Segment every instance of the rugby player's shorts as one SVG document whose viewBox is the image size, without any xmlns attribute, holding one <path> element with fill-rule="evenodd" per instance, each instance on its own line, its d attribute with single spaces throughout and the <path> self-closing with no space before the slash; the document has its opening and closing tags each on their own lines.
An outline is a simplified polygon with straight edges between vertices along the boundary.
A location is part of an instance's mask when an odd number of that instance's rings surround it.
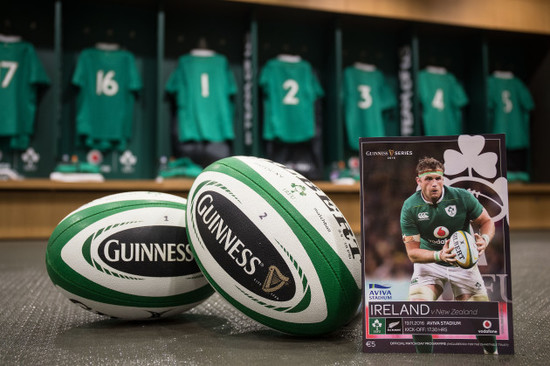
<svg viewBox="0 0 550 366">
<path fill-rule="evenodd" d="M 434 263 L 415 263 L 409 291 L 410 293 L 414 293 L 415 286 L 437 285 L 444 289 L 446 284 L 449 283 L 455 298 L 459 296 L 468 294 L 474 296 L 487 295 L 487 291 L 482 277 L 477 265 L 469 269 L 464 269 L 460 267 L 450 266 L 444 266 Z"/>
</svg>

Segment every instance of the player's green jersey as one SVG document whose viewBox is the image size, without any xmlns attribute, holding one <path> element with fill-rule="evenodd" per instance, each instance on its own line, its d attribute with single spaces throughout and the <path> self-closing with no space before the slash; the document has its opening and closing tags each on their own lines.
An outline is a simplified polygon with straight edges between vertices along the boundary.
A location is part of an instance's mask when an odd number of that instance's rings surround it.
<svg viewBox="0 0 550 366">
<path fill-rule="evenodd" d="M 312 70 L 310 63 L 301 59 L 296 62 L 288 62 L 276 58 L 268 61 L 261 72 L 259 83 L 264 93 L 264 115 L 263 138 L 268 141 L 278 139 L 284 142 L 293 143 L 308 141 L 315 136 L 315 101 L 325 94 Z"/>
<path fill-rule="evenodd" d="M 402 233 L 404 236 L 420 235 L 421 241 L 421 248 L 431 250 L 441 250 L 447 239 L 457 230 L 464 230 L 468 231 L 470 222 L 479 217 L 483 211 L 483 207 L 475 197 L 468 191 L 464 189 L 444 186 L 443 194 L 439 201 L 435 204 L 426 201 L 422 196 L 421 191 L 417 191 L 406 200 L 402 207 L 400 221 Z"/>
<path fill-rule="evenodd" d="M 218 142 L 234 139 L 234 108 L 231 96 L 235 94 L 237 90 L 234 76 L 225 55 L 215 54 L 207 56 L 197 56 L 190 54 L 183 55 L 179 58 L 177 68 L 171 75 L 166 86 L 166 91 L 175 95 L 178 112 L 179 141 L 205 141 Z"/>
<path fill-rule="evenodd" d="M 0 42 L 0 136 L 5 136 L 11 138 L 11 148 L 26 149 L 30 137 L 33 133 L 37 99 L 37 84 L 49 84 L 50 81 L 40 61 L 32 44 L 20 41 L 21 42 Z"/>
<path fill-rule="evenodd" d="M 492 113 L 493 118 L 493 133 L 502 133 L 506 134 L 506 145 L 508 149 L 517 149 L 528 148 L 530 144 L 529 113 L 534 107 L 534 102 L 527 88 L 520 79 L 514 77 L 504 78 L 490 76 L 488 80 L 488 85 L 489 107 Z"/>
<path fill-rule="evenodd" d="M 348 146 L 354 150 L 359 150 L 359 137 L 381 137 L 386 136 L 385 123 L 383 116 L 383 111 L 396 106 L 397 102 L 396 98 L 387 84 L 383 73 L 378 70 L 366 71 L 353 66 L 349 66 L 344 70 L 343 91 L 345 118 L 348 142 Z"/>
<path fill-rule="evenodd" d="M 134 56 L 126 50 L 104 50 L 93 48 L 89 48 L 81 51 L 72 80 L 72 83 L 80 88 L 77 100 L 76 130 L 79 137 L 84 137 L 87 146 L 103 150 L 116 146 L 120 149 L 124 149 L 127 142 L 132 137 L 133 117 L 135 98 L 135 93 L 142 88 L 142 82 L 137 69 Z"/>
<path fill-rule="evenodd" d="M 468 98 L 464 90 L 455 77 L 455 76 L 448 72 L 440 73 L 434 73 L 423 70 L 419 72 L 418 81 L 418 88 L 419 96 L 423 109 L 423 118 L 424 134 L 429 136 L 438 135 L 456 135 L 462 133 L 462 120 L 461 107 L 465 106 L 468 102 Z"/>
</svg>

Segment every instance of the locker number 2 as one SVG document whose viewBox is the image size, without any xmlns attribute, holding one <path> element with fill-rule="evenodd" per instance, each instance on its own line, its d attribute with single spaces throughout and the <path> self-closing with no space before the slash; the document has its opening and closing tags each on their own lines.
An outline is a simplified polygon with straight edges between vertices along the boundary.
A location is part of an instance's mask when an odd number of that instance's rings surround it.
<svg viewBox="0 0 550 366">
<path fill-rule="evenodd" d="M 286 94 L 283 99 L 283 104 L 290 105 L 297 105 L 299 104 L 299 100 L 296 96 L 299 90 L 299 85 L 296 81 L 292 79 L 287 79 L 283 84 L 283 89 L 288 90 Z"/>
</svg>

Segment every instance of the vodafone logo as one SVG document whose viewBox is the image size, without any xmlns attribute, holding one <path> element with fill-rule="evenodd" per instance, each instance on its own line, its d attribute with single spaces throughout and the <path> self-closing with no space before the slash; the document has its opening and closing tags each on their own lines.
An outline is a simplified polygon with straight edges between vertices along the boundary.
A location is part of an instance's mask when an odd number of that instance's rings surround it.
<svg viewBox="0 0 550 366">
<path fill-rule="evenodd" d="M 483 323 L 483 327 L 486 329 L 490 329 L 492 325 L 492 322 L 489 320 L 485 320 Z"/>
<path fill-rule="evenodd" d="M 439 227 L 436 227 L 433 233 L 435 237 L 440 239 L 445 238 L 449 235 L 449 231 L 446 227 L 442 226 L 437 226 Z"/>
</svg>

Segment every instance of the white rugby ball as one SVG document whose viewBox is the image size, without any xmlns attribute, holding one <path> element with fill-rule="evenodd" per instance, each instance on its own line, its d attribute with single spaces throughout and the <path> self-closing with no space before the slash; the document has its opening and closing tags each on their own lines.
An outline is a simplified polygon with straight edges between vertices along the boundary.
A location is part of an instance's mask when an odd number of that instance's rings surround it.
<svg viewBox="0 0 550 366">
<path fill-rule="evenodd" d="M 469 233 L 465 231 L 460 230 L 453 233 L 450 238 L 449 247 L 452 248 L 452 253 L 456 254 L 457 265 L 461 267 L 466 269 L 471 268 L 476 264 L 479 258 L 479 254 L 477 248 L 475 238 Z"/>
<path fill-rule="evenodd" d="M 280 164 L 261 158 L 239 156 L 222 159 L 210 165 L 196 178 L 188 196 L 187 219 L 188 233 L 196 260 L 211 284 L 224 298 L 249 317 L 267 326 L 286 333 L 300 335 L 319 335 L 334 331 L 351 320 L 360 304 L 361 265 L 359 245 L 347 221 L 330 198 L 310 181 L 296 172 Z"/>
<path fill-rule="evenodd" d="M 203 301 L 214 292 L 202 274 L 194 258 L 188 242 L 185 219 L 186 211 L 186 200 L 173 195 L 156 192 L 126 192 L 97 199 L 79 208 L 64 218 L 57 226 L 50 237 L 46 252 L 46 265 L 49 276 L 57 288 L 73 302 L 90 311 L 117 318 L 138 319 L 167 317 L 185 311 Z"/>
</svg>

